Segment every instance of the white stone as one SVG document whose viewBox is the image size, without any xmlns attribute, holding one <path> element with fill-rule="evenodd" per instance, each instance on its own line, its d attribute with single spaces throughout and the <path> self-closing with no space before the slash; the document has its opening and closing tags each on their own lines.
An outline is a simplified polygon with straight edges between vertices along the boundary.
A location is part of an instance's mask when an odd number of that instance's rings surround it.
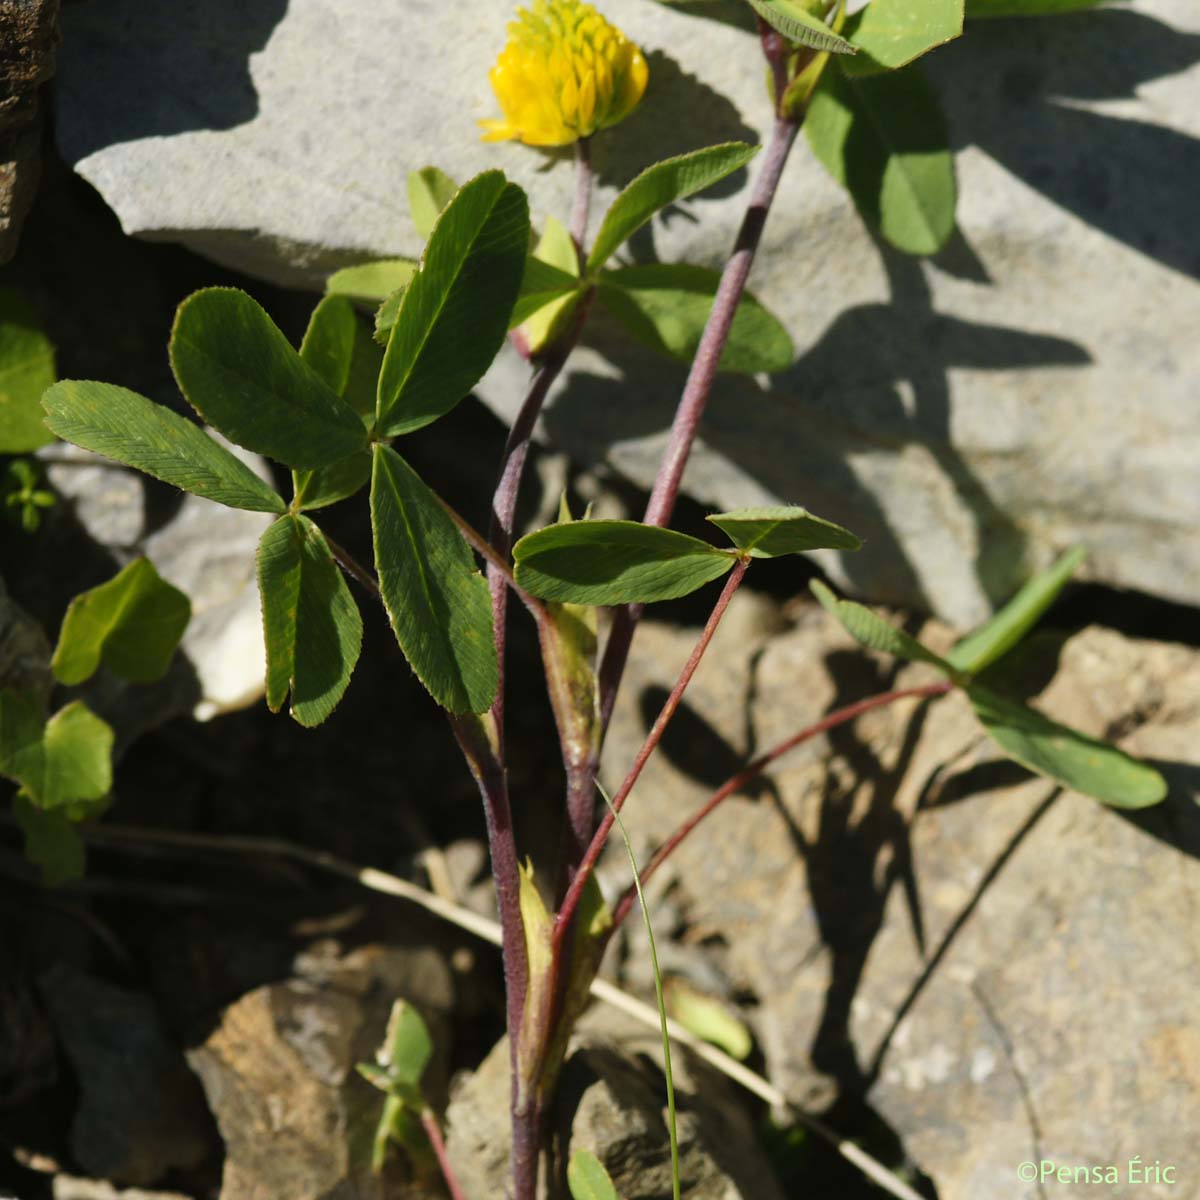
<svg viewBox="0 0 1200 1200">
<path fill-rule="evenodd" d="M 1129 7 L 1043 21 L 982 23 L 926 61 L 947 109 L 958 156 L 961 238 L 932 265 L 880 252 L 845 197 L 800 144 L 789 166 L 752 284 L 794 334 L 798 363 L 769 381 L 729 378 L 718 383 L 685 485 L 704 504 L 726 507 L 773 499 L 803 503 L 869 539 L 861 554 L 822 558 L 839 580 L 879 599 L 926 606 L 959 626 L 976 622 L 1028 572 L 1077 540 L 1090 546 L 1089 577 L 1193 603 L 1200 599 L 1199 425 L 1195 413 L 1200 257 L 1194 207 L 1200 176 L 1200 11 L 1191 0 L 1138 0 Z M 434 161 L 459 178 L 498 165 L 529 190 L 536 220 L 570 211 L 570 157 L 478 141 L 474 120 L 496 112 L 485 74 L 503 40 L 511 0 L 478 0 L 468 11 L 433 0 L 377 0 L 367 11 L 335 0 L 180 3 L 110 0 L 65 10 L 57 127 L 63 154 L 106 198 L 130 234 L 180 241 L 220 262 L 281 282 L 315 285 L 330 268 L 371 256 L 419 251 L 404 202 L 407 171 Z M 599 206 L 653 158 L 733 137 L 760 139 L 770 118 L 754 35 L 650 0 L 604 0 L 603 10 L 651 53 L 651 85 L 643 106 L 626 124 L 595 139 Z M 582 461 L 605 460 L 648 486 L 684 373 L 630 348 L 600 320 L 546 412 L 545 433 Z M 636 255 L 720 265 L 744 208 L 746 176 L 664 214 L 634 245 Z M 506 351 L 479 391 L 506 416 L 518 405 L 527 367 Z"/>
</svg>

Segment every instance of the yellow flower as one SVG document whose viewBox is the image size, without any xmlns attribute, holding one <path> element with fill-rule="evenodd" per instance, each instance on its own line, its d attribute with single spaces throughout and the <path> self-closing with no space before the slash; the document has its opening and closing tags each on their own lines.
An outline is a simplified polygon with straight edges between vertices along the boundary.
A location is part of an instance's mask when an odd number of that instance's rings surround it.
<svg viewBox="0 0 1200 1200">
<path fill-rule="evenodd" d="M 620 121 L 636 107 L 645 89 L 648 76 L 647 62 L 638 48 L 583 0 L 534 0 L 531 9 L 518 9 L 517 18 L 508 25 L 509 40 L 488 76 L 503 113 L 503 119 L 481 121 L 484 141 L 518 140 L 537 147 L 567 145 Z"/>
</svg>

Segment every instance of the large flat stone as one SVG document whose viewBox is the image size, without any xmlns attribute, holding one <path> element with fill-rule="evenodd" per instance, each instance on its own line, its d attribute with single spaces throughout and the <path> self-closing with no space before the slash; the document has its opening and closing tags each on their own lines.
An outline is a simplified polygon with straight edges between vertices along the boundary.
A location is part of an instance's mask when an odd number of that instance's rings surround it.
<svg viewBox="0 0 1200 1200">
<path fill-rule="evenodd" d="M 882 1121 L 941 1196 L 979 1200 L 1053 1195 L 1016 1176 L 1022 1161 L 1121 1166 L 1115 1197 L 1176 1194 L 1129 1180 L 1128 1162 L 1173 1164 L 1180 1182 L 1200 1172 L 1191 1114 L 1200 1102 L 1200 1043 L 1194 1021 L 1194 983 L 1200 963 L 1196 913 L 1200 897 L 1200 656 L 1194 648 L 1143 641 L 1093 627 L 1066 641 L 1042 634 L 1010 668 L 1006 688 L 1042 689 L 1035 702 L 1046 712 L 1161 763 L 1172 787 L 1168 802 L 1139 814 L 1123 814 L 1059 789 L 1003 760 L 958 697 L 879 709 L 798 749 L 712 816 L 667 865 L 670 903 L 696 938 L 724 948 L 714 958 L 732 996 L 756 997 L 748 1012 L 772 1079 L 798 1102 L 841 1122 L 867 1109 L 876 1133 Z M 772 638 L 763 602 L 738 595 L 688 693 L 681 717 L 631 795 L 624 817 L 643 858 L 742 763 L 842 704 L 929 678 L 926 667 L 903 668 L 861 652 L 814 604 L 801 607 L 790 629 Z M 650 623 L 641 630 L 606 750 L 613 780 L 619 779 L 696 635 Z M 631 921 L 627 944 L 635 955 L 644 938 Z M 622 851 L 613 847 L 608 871 L 620 876 Z"/>
<path fill-rule="evenodd" d="M 883 251 L 802 145 L 789 166 L 752 283 L 789 326 L 800 352 L 796 366 L 768 381 L 729 378 L 718 384 L 685 485 L 706 505 L 800 501 L 868 538 L 861 554 L 823 559 L 838 579 L 878 598 L 924 607 L 961 626 L 976 621 L 1029 570 L 1076 540 L 1091 546 L 1091 577 L 1189 602 L 1200 600 L 1200 486 L 1194 469 L 1200 438 L 1193 411 L 1200 295 L 1193 206 L 1200 175 L 1200 15 L 1190 0 L 1138 0 L 1130 7 L 1049 21 L 983 23 L 927 62 L 946 104 L 958 157 L 961 236 L 931 265 Z M 329 269 L 362 258 L 419 249 L 404 210 L 407 171 L 433 161 L 461 177 L 498 165 L 530 191 L 535 219 L 570 211 L 571 164 L 516 145 L 481 145 L 473 122 L 495 111 L 485 74 L 502 41 L 511 0 L 480 0 L 466 23 L 435 0 L 378 0 L 367 17 L 349 20 L 337 0 L 221 0 L 165 6 L 150 0 L 113 0 L 68 8 L 59 82 L 58 131 L 62 152 L 113 206 L 130 234 L 181 241 L 219 261 L 281 282 L 316 284 Z M 752 33 L 649 0 L 607 0 L 603 9 L 648 50 L 653 75 L 644 106 L 621 128 L 596 139 L 600 205 L 653 158 L 729 138 L 760 138 L 770 117 Z M 544 432 L 582 461 L 606 460 L 643 486 L 651 481 L 683 372 L 628 347 L 598 320 L 547 410 Z M 748 187 L 744 172 L 712 193 L 671 210 L 634 243 L 635 256 L 719 264 L 732 241 Z M 506 351 L 480 390 L 489 405 L 511 416 L 528 368 Z"/>
</svg>

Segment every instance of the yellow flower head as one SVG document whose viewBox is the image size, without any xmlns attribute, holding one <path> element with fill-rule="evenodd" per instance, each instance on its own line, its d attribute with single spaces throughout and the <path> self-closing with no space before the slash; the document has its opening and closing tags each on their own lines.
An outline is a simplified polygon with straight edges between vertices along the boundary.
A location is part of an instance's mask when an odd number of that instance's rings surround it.
<svg viewBox="0 0 1200 1200">
<path fill-rule="evenodd" d="M 537 147 L 567 145 L 620 121 L 636 107 L 645 89 L 648 76 L 647 62 L 638 48 L 583 0 L 534 0 L 531 9 L 518 9 L 517 19 L 508 24 L 509 40 L 488 76 L 503 113 L 503 119 L 481 121 L 485 141 L 518 140 Z"/>
</svg>

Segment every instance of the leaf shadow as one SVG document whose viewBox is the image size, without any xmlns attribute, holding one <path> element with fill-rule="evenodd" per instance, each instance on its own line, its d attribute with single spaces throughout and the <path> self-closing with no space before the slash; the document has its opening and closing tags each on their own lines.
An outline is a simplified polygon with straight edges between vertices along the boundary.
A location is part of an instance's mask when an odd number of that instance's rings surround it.
<svg viewBox="0 0 1200 1200">
<path fill-rule="evenodd" d="M 647 54 L 649 81 L 644 99 L 632 115 L 621 124 L 619 135 L 594 139 L 593 166 L 600 181 L 621 188 L 652 163 L 710 145 L 730 141 L 757 143 L 759 137 L 730 99 L 683 69 L 675 59 L 658 49 Z M 704 191 L 702 201 L 734 196 L 746 183 L 746 169 L 742 168 Z M 675 206 L 664 211 L 664 220 L 684 211 Z"/>
<path fill-rule="evenodd" d="M 977 146 L 1023 182 L 1089 224 L 1171 268 L 1200 278 L 1200 245 L 1195 236 L 1196 181 L 1200 179 L 1200 139 L 1156 123 L 1085 110 L 1082 103 L 1133 98 L 1142 86 L 1193 67 L 1200 58 L 1200 35 L 1180 32 L 1144 13 L 1115 9 L 1102 9 L 1050 19 L 971 22 L 965 37 L 928 58 L 928 71 L 945 100 L 953 147 Z"/>
<path fill-rule="evenodd" d="M 1088 365 L 1092 358 L 1082 346 L 1067 339 L 1028 330 L 970 322 L 935 310 L 923 266 L 879 243 L 890 286 L 890 300 L 841 310 L 791 367 L 763 384 L 727 375 L 717 376 L 699 435 L 705 444 L 768 494 L 809 509 L 854 530 L 867 543 L 861 551 L 838 555 L 839 567 L 854 589 L 879 601 L 933 607 L 888 512 L 855 470 L 855 459 L 886 454 L 895 457 L 912 445 L 924 447 L 973 520 L 978 548 L 974 566 L 982 592 L 995 604 L 1007 598 L 1026 577 L 1026 537 L 1018 522 L 1002 510 L 952 441 L 950 374 L 958 369 L 1007 371 L 1032 367 Z M 581 462 L 592 463 L 606 458 L 620 470 L 626 444 L 659 435 L 669 427 L 687 371 L 629 343 L 620 329 L 600 310 L 591 319 L 585 340 L 614 367 L 612 374 L 574 373 L 543 419 L 552 440 Z M 627 380 L 653 377 L 658 385 L 631 398 Z M 713 502 L 703 486 L 697 489 L 701 501 Z M 957 403 L 987 403 L 965 395 Z"/>
</svg>

